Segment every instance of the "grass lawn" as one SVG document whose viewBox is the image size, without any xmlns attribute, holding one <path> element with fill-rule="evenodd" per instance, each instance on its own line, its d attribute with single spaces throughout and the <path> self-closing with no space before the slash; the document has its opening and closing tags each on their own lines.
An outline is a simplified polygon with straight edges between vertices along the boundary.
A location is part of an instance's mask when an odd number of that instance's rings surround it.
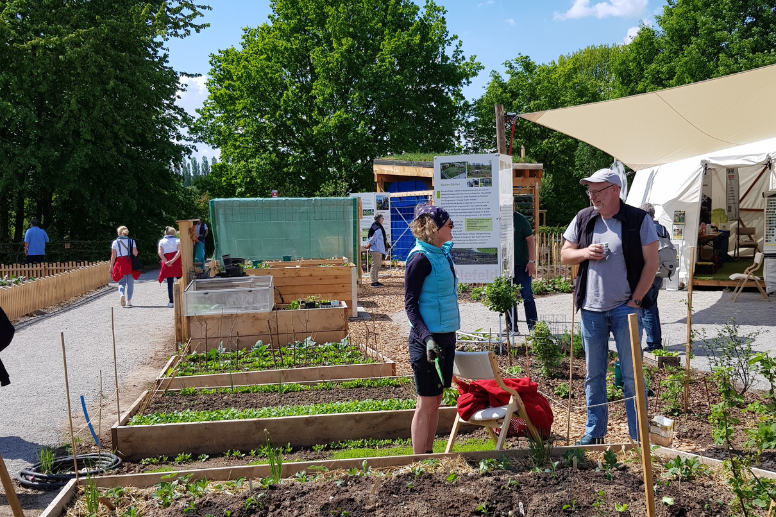
<svg viewBox="0 0 776 517">
<path fill-rule="evenodd" d="M 732 262 L 723 263 L 721 268 L 712 275 L 704 274 L 702 275 L 696 274 L 692 277 L 697 280 L 723 280 L 728 281 L 731 274 L 738 273 L 743 273 L 746 268 L 752 265 L 753 261 L 752 257 L 744 257 Z M 762 276 L 762 271 L 754 273 L 759 276 Z"/>
</svg>

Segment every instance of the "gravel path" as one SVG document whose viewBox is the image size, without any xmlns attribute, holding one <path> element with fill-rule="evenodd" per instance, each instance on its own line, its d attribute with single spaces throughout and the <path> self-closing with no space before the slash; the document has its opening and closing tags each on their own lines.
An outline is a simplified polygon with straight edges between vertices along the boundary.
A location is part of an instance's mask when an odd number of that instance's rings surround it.
<svg viewBox="0 0 776 517">
<path fill-rule="evenodd" d="M 137 373 L 142 372 L 144 378 L 148 378 L 150 368 L 158 372 L 174 345 L 173 310 L 167 308 L 166 284 L 157 283 L 158 271 L 151 271 L 142 275 L 135 285 L 132 308 L 121 308 L 115 288 L 101 293 L 42 317 L 25 321 L 1 357 L 11 378 L 11 384 L 0 389 L 0 452 L 11 475 L 35 462 L 37 452 L 44 446 L 56 446 L 67 442 L 67 406 L 60 332 L 64 332 L 67 360 L 71 410 L 77 428 L 84 424 L 79 395 L 84 396 L 96 429 L 100 370 L 105 398 L 102 414 L 103 438 L 110 436 L 107 430 L 115 419 L 116 409 L 110 308 L 114 308 L 117 362 L 122 412 L 130 406 L 140 388 Z M 92 440 L 87 429 L 78 434 L 84 440 Z"/>
</svg>

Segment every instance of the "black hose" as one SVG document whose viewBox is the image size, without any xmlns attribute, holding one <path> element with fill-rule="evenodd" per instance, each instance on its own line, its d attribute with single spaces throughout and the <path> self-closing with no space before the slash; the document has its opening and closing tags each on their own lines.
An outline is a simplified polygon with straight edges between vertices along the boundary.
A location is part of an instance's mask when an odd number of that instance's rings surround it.
<svg viewBox="0 0 776 517">
<path fill-rule="evenodd" d="M 22 469 L 16 477 L 22 486 L 30 488 L 58 488 L 63 486 L 71 479 L 76 477 L 73 467 L 73 455 L 54 459 L 52 466 L 53 474 L 46 474 L 41 471 L 42 465 L 40 461 L 27 469 Z M 110 453 L 77 454 L 76 459 L 79 477 L 88 477 L 97 475 L 120 466 L 122 462 L 120 458 Z"/>
</svg>

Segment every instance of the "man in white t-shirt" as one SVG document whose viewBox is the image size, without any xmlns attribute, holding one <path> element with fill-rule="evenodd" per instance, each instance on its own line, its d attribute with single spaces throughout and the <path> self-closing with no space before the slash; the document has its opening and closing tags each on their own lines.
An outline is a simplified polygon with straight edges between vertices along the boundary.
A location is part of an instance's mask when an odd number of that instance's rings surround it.
<svg viewBox="0 0 776 517">
<path fill-rule="evenodd" d="M 581 180 L 593 205 L 580 211 L 574 218 L 564 234 L 565 241 L 561 253 L 563 264 L 580 266 L 574 293 L 576 307 L 581 309 L 581 331 L 586 357 L 585 395 L 588 408 L 585 434 L 576 444 L 583 445 L 604 443 L 608 420 L 606 385 L 609 334 L 614 337 L 623 378 L 626 412 L 630 437 L 638 440 L 635 406 L 632 399 L 635 395 L 635 382 L 628 324 L 628 314 L 639 314 L 641 308 L 650 306 L 652 302 L 646 297 L 658 268 L 658 238 L 653 224 L 647 213 L 620 200 L 621 180 L 617 173 L 609 169 L 602 169 Z"/>
</svg>

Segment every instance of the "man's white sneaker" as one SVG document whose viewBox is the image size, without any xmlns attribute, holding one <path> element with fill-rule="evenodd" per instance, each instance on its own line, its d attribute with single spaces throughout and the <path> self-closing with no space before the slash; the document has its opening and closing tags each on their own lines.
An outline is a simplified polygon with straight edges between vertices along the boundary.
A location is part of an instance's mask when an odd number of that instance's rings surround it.
<svg viewBox="0 0 776 517">
<path fill-rule="evenodd" d="M 126 305 L 126 300 L 125 295 L 122 294 L 120 297 L 120 305 L 123 307 L 127 306 Z"/>
<path fill-rule="evenodd" d="M 168 308 L 172 308 L 174 307 L 174 303 L 170 302 L 169 302 L 167 306 Z"/>
</svg>

